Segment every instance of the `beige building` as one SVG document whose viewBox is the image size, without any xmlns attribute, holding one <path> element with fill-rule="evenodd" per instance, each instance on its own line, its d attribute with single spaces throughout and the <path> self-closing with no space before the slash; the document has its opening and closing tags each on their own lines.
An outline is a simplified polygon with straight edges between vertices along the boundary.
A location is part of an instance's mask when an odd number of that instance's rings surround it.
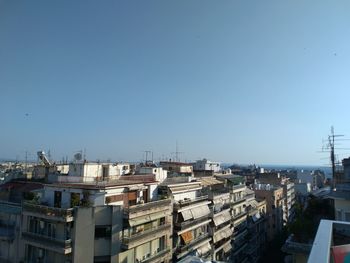
<svg viewBox="0 0 350 263">
<path fill-rule="evenodd" d="M 202 187 L 200 181 L 190 181 L 186 178 L 180 178 L 170 178 L 161 185 L 159 187 L 160 191 L 160 195 L 170 197 L 173 201 L 173 261 L 177 261 L 182 259 L 188 255 L 193 254 L 202 258 L 211 259 L 212 255 L 211 238 L 209 234 L 209 225 L 211 221 L 210 216 L 211 213 L 209 208 L 210 202 L 207 195 L 202 195 L 201 193 Z"/>
<path fill-rule="evenodd" d="M 267 225 L 268 240 L 272 240 L 276 233 L 281 232 L 283 225 L 283 207 L 285 203 L 283 192 L 283 188 L 274 186 L 267 184 L 258 184 L 254 186 L 254 191 L 257 198 L 266 200 L 266 211 L 268 215 L 268 227 Z"/>
<path fill-rule="evenodd" d="M 211 207 L 211 217 L 212 221 L 210 224 L 209 232 L 212 238 L 212 248 L 213 260 L 224 261 L 229 261 L 231 253 L 232 247 L 231 243 L 232 239 L 233 229 L 231 222 L 230 194 L 226 189 L 218 190 L 210 192 L 209 199 L 212 202 Z"/>
</svg>

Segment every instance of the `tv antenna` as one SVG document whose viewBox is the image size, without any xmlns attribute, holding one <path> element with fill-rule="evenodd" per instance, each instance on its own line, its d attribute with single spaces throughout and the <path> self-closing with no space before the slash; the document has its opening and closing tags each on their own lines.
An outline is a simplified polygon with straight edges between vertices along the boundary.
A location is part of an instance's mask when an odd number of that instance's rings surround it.
<svg viewBox="0 0 350 263">
<path fill-rule="evenodd" d="M 175 154 L 175 161 L 178 162 L 180 161 L 179 156 L 179 155 L 185 153 L 183 152 L 179 152 L 178 148 L 179 150 L 178 142 L 176 139 L 176 151 L 171 154 Z"/>
<path fill-rule="evenodd" d="M 334 132 L 334 128 L 335 127 L 331 126 L 331 132 L 329 136 L 328 134 L 328 139 L 323 142 L 327 142 L 326 143 L 322 148 L 322 152 L 329 152 L 330 156 L 329 156 L 331 164 L 332 172 L 333 189 L 334 187 L 335 189 L 336 173 L 336 165 L 341 163 L 337 160 L 335 150 L 349 150 L 350 148 L 339 148 L 335 146 L 340 145 L 336 142 L 347 140 L 348 139 L 341 139 L 338 137 L 343 137 L 346 135 L 339 134 L 335 134 Z"/>
<path fill-rule="evenodd" d="M 151 160 L 149 161 L 153 162 L 153 151 L 147 150 L 144 151 L 145 155 L 145 165 L 147 165 L 149 160 L 148 161 L 148 156 L 150 153 L 151 157 Z"/>
</svg>

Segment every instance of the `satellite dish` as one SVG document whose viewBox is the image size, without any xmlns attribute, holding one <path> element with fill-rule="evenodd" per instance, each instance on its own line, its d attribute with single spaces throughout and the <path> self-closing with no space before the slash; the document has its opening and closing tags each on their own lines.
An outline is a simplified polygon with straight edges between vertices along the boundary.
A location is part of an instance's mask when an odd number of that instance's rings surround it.
<svg viewBox="0 0 350 263">
<path fill-rule="evenodd" d="M 81 153 L 77 153 L 74 155 L 74 159 L 77 161 L 83 160 L 82 159 L 82 154 Z"/>
</svg>

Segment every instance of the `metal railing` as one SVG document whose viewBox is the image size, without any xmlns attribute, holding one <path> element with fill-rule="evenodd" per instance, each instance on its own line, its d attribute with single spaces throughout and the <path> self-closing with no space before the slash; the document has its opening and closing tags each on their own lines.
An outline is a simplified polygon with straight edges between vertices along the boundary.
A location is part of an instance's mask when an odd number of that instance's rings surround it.
<svg viewBox="0 0 350 263">
<path fill-rule="evenodd" d="M 141 211 L 145 211 L 150 209 L 164 206 L 170 206 L 171 202 L 171 200 L 169 199 L 163 199 L 165 200 L 154 201 L 146 203 L 134 205 L 123 209 L 125 214 L 134 213 Z"/>
<path fill-rule="evenodd" d="M 127 245 L 128 244 L 132 242 L 136 241 L 148 235 L 152 236 L 158 232 L 165 230 L 170 229 L 171 225 L 167 223 L 159 226 L 150 228 L 150 229 L 133 234 L 129 235 L 124 235 L 122 241 L 123 239 L 123 243 Z"/>
<path fill-rule="evenodd" d="M 180 223 L 176 223 L 175 221 L 174 226 L 175 230 L 182 230 L 196 225 L 206 221 L 209 220 L 209 217 L 207 216 L 196 219 L 189 221 L 185 221 Z M 209 225 L 209 222 L 208 223 Z"/>
<path fill-rule="evenodd" d="M 149 263 L 156 259 L 161 257 L 165 255 L 170 252 L 170 248 L 166 248 L 162 250 L 156 253 L 157 254 L 149 255 L 151 256 L 140 261 L 142 263 Z"/>
<path fill-rule="evenodd" d="M 190 248 L 200 243 L 209 237 L 209 234 L 208 233 L 204 233 L 198 237 L 194 240 L 193 239 L 190 243 L 183 246 L 177 249 L 177 252 L 181 252 L 185 251 L 190 250 Z"/>
<path fill-rule="evenodd" d="M 232 218 L 233 220 L 234 221 L 246 215 L 248 213 L 245 211 L 243 212 L 242 212 L 233 216 Z"/>
<path fill-rule="evenodd" d="M 182 200 L 176 203 L 175 203 L 174 207 L 177 208 L 179 208 L 187 206 L 197 202 L 204 201 L 208 200 L 208 195 L 202 195 L 204 196 L 200 196 L 193 199 Z"/>
</svg>

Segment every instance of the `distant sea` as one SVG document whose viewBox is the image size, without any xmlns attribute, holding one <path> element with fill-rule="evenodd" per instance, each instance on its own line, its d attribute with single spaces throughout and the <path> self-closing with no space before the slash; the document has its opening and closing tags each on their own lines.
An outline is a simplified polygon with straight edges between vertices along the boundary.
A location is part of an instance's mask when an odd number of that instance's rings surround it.
<svg viewBox="0 0 350 263">
<path fill-rule="evenodd" d="M 256 166 L 271 170 L 271 169 L 280 170 L 298 170 L 298 171 L 302 170 L 307 171 L 320 170 L 324 172 L 327 178 L 331 178 L 332 176 L 332 171 L 331 167 L 327 166 L 304 165 L 284 165 L 264 164 L 256 164 Z M 224 167 L 228 167 L 234 165 L 232 164 L 225 163 L 221 165 Z M 243 167 L 249 165 L 238 165 Z"/>
</svg>

